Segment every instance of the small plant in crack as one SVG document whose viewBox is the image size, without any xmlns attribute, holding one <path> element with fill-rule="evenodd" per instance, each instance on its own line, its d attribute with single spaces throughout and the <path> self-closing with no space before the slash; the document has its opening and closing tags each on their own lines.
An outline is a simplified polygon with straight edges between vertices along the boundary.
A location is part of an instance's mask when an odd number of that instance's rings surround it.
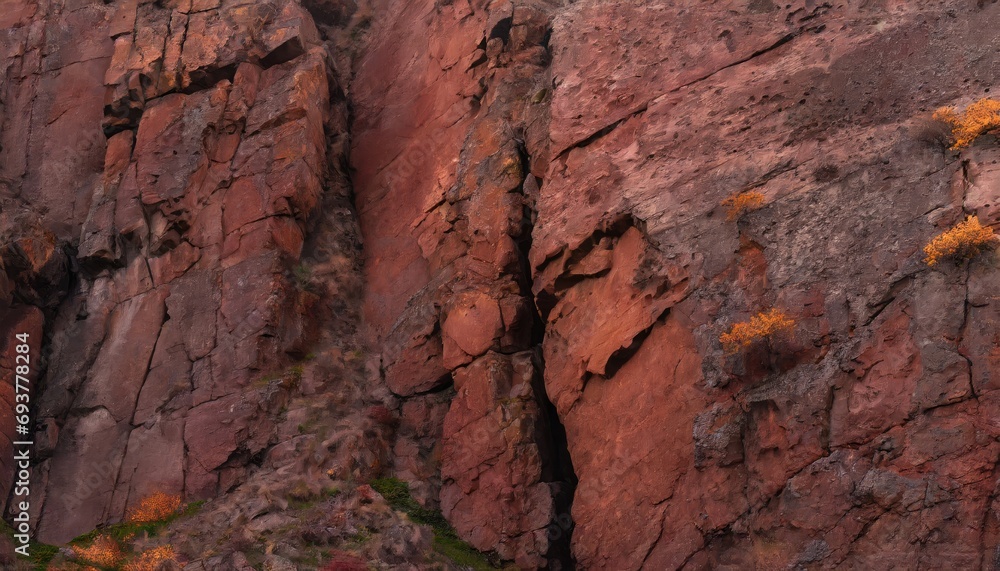
<svg viewBox="0 0 1000 571">
<path fill-rule="evenodd" d="M 317 293 L 318 286 L 314 279 L 312 268 L 304 264 L 299 264 L 293 268 L 292 273 L 293 279 L 296 286 L 299 290 Z"/>
<path fill-rule="evenodd" d="M 370 15 L 365 15 L 360 17 L 350 31 L 350 38 L 352 42 L 358 42 L 367 30 L 371 27 L 372 19 Z"/>
<path fill-rule="evenodd" d="M 765 195 L 759 191 L 753 190 L 749 190 L 734 194 L 722 201 L 721 205 L 727 207 L 727 220 L 731 222 L 737 220 L 746 213 L 756 210 L 764 206 L 765 202 Z"/>
<path fill-rule="evenodd" d="M 305 372 L 305 366 L 301 363 L 290 366 L 286 369 L 265 374 L 260 377 L 251 384 L 254 389 L 261 390 L 268 388 L 279 388 L 289 390 L 294 390 L 300 386 Z"/>
<path fill-rule="evenodd" d="M 983 226 L 976 216 L 969 216 L 967 219 L 932 239 L 924 248 L 925 261 L 929 266 L 933 267 L 945 260 L 950 259 L 959 262 L 973 258 L 985 251 L 993 249 L 997 246 L 997 236 L 989 226 Z"/>
<path fill-rule="evenodd" d="M 263 33 L 265 29 L 274 19 L 277 13 L 276 8 L 271 4 L 255 5 L 251 4 L 252 13 L 247 30 L 247 37 L 250 41 L 251 45 L 263 43 Z"/>
<path fill-rule="evenodd" d="M 780 336 L 788 334 L 794 330 L 795 321 L 779 309 L 773 308 L 767 311 L 761 312 L 747 321 L 734 324 L 728 331 L 720 336 L 720 340 L 727 354 L 734 354 L 748 349 L 759 342 L 768 342 Z"/>
</svg>

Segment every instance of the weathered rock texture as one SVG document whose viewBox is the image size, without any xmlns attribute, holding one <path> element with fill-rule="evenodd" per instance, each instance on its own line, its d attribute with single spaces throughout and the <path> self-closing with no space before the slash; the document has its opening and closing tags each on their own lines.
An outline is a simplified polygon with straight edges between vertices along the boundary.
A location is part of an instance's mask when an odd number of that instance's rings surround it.
<svg viewBox="0 0 1000 571">
<path fill-rule="evenodd" d="M 991 134 L 966 151 L 952 152 L 929 115 L 940 105 L 965 105 L 996 90 L 1000 69 L 1000 5 L 994 2 L 647 1 L 425 0 L 110 3 L 8 1 L 2 5 L 2 277 L 0 300 L 48 335 L 38 411 L 39 537 L 56 542 L 120 517 L 136 499 L 155 488 L 195 498 L 220 495 L 271 469 L 332 470 L 340 477 L 367 478 L 389 470 L 409 482 L 417 500 L 441 510 L 463 538 L 524 568 L 643 569 L 704 568 L 993 568 L 1000 550 L 997 464 L 1000 460 L 997 256 L 927 268 L 921 250 L 930 238 L 969 214 L 1000 227 L 1000 146 Z M 368 377 L 340 351 L 335 372 L 311 365 L 300 386 L 264 376 L 352 331 L 351 309 L 362 313 Z M 726 355 L 718 336 L 734 323 L 774 306 L 797 321 L 792 337 Z M 731 222 L 721 201 L 746 189 L 763 193 L 765 206 Z M 291 429 L 326 399 L 333 401 L 323 438 Z M 357 307 L 354 241 L 355 215 L 364 239 L 363 307 Z M 322 375 L 354 379 L 336 399 Z M 378 395 L 387 406 L 360 413 Z M 351 208 L 343 161 L 350 163 Z"/>
<path fill-rule="evenodd" d="M 264 376 L 305 355 L 318 336 L 316 318 L 327 309 L 301 260 L 307 234 L 317 227 L 317 212 L 325 205 L 324 217 L 350 205 L 337 171 L 339 139 L 347 134 L 346 114 L 328 54 L 308 13 L 295 3 L 184 2 L 47 5 L 7 29 L 3 161 L 10 207 L 34 213 L 9 222 L 9 232 L 35 232 L 9 244 L 3 261 L 15 284 L 13 298 L 48 310 L 48 365 L 37 410 L 38 454 L 33 495 L 39 539 L 61 543 L 104 522 L 120 520 L 133 504 L 156 490 L 192 499 L 214 497 L 242 481 L 247 471 L 278 438 L 276 419 L 291 389 Z M 324 259 L 323 242 L 337 238 L 321 229 L 312 247 Z M 354 227 L 349 218 L 337 231 L 349 234 Z M 54 296 L 51 284 L 69 284 Z"/>
<path fill-rule="evenodd" d="M 493 550 L 524 567 L 543 566 L 553 547 L 548 527 L 557 516 L 557 500 L 573 483 L 557 463 L 552 434 L 556 420 L 549 416 L 540 376 L 540 325 L 531 290 L 527 256 L 531 241 L 532 208 L 537 186 L 534 171 L 545 172 L 550 54 L 547 48 L 549 7 L 544 3 L 493 3 L 486 7 L 460 3 L 412 2 L 398 16 L 378 22 L 368 54 L 360 60 L 351 98 L 357 103 L 352 158 L 358 212 L 366 241 L 366 325 L 382 352 L 379 368 L 387 388 L 403 399 L 401 435 L 396 448 L 396 470 L 433 500 L 439 496 L 441 509 L 463 537 L 481 550 Z M 429 392 L 455 390 L 439 427 L 427 430 Z M 375 12 L 394 13 L 388 3 L 375 3 Z M 427 29 L 413 30 L 413 21 L 427 22 Z M 440 493 L 433 475 L 440 472 Z M 413 50 L 429 57 L 412 58 Z"/>
<path fill-rule="evenodd" d="M 932 270 L 923 265 L 921 248 L 932 235 L 972 212 L 997 225 L 994 204 L 1000 190 L 989 182 L 993 140 L 957 157 L 917 131 L 937 105 L 966 103 L 989 92 L 1000 66 L 994 55 L 1000 7 L 927 2 L 849 5 L 799 1 L 780 6 L 767 2 L 732 3 L 731 10 L 689 10 L 666 3 L 620 3 L 613 8 L 584 1 L 560 14 L 553 31 L 552 163 L 540 195 L 532 255 L 536 294 L 546 299 L 546 386 L 566 428 L 579 486 L 573 505 L 575 557 L 586 568 L 757 567 L 933 567 L 994 565 L 997 438 L 990 357 L 997 345 L 975 332 L 995 330 L 995 303 L 976 282 L 996 280 L 994 258 Z M 726 362 L 717 339 L 726 325 L 769 306 L 782 307 L 798 321 L 795 338 L 770 361 L 752 353 L 741 363 Z M 764 193 L 769 204 L 736 224 L 726 222 L 720 200 L 751 187 Z M 566 280 L 602 248 L 611 250 L 607 273 L 581 280 Z"/>
<path fill-rule="evenodd" d="M 989 568 L 995 563 L 997 430 L 989 379 L 996 377 L 995 262 L 989 257 L 965 266 L 929 270 L 920 251 L 928 239 L 969 212 L 997 225 L 992 138 L 961 154 L 947 152 L 926 120 L 937 105 L 966 104 L 987 93 L 997 77 L 997 5 L 927 2 L 850 4 L 750 2 L 617 2 L 449 4 L 407 3 L 406 13 L 381 19 L 383 40 L 361 62 L 352 93 L 360 108 L 354 132 L 355 187 L 366 244 L 369 328 L 384 347 L 381 365 L 387 385 L 410 404 L 452 379 L 459 391 L 445 419 L 440 456 L 445 512 L 483 548 L 491 530 L 532 527 L 492 524 L 496 510 L 475 503 L 496 488 L 465 485 L 467 455 L 454 455 L 470 436 L 450 430 L 452 418 L 468 416 L 465 388 L 502 352 L 511 321 L 502 309 L 507 294 L 477 285 L 504 283 L 491 273 L 518 232 L 489 222 L 503 202 L 476 205 L 475 199 L 508 179 L 495 167 L 510 133 L 524 156 L 520 193 L 504 195 L 534 208 L 529 271 L 504 269 L 503 275 L 529 279 L 542 325 L 545 388 L 565 429 L 578 485 L 572 504 L 572 551 L 578 565 L 587 569 L 851 567 L 954 565 Z M 724 355 L 717 338 L 727 326 L 774 305 L 798 321 L 795 336 L 769 354 Z M 473 474 L 508 469 L 506 432 L 492 428 Z M 719 202 L 748 188 L 765 193 L 767 206 L 734 223 Z M 407 444 L 396 460 L 419 479 L 422 473 L 420 447 Z M 523 44 L 536 20 L 552 30 L 542 34 L 537 60 Z M 516 76 L 537 66 L 534 85 L 511 97 Z M 509 412 L 503 399 L 476 396 L 479 409 Z M 508 8 L 513 13 L 509 37 L 491 39 Z M 450 478 L 463 487 L 462 501 L 454 502 Z M 426 421 L 426 406 L 412 405 L 415 420 Z M 475 387 L 494 386 L 493 368 Z M 480 178 L 468 199 L 471 168 Z M 504 125 L 482 131 L 500 113 Z M 460 55 L 449 55 L 464 33 Z M 515 491 L 503 511 L 516 509 Z"/>
</svg>

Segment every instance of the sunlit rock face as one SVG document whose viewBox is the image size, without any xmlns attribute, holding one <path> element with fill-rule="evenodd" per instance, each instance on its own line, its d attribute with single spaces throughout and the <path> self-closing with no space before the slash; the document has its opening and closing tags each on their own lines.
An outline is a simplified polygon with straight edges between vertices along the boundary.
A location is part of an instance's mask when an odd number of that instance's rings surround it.
<svg viewBox="0 0 1000 571">
<path fill-rule="evenodd" d="M 996 253 L 928 267 L 922 250 L 929 240 L 970 215 L 1000 225 L 1000 148 L 990 132 L 962 151 L 950 149 L 947 129 L 930 118 L 940 106 L 964 107 L 997 89 L 1000 6 L 993 2 L 643 1 L 472 0 L 65 2 L 9 1 L 0 9 L 0 333 L 0 366 L 11 361 L 10 331 L 30 330 L 44 340 L 35 381 L 37 536 L 55 544 L 123 517 L 138 499 L 157 490 L 193 499 L 224 496 L 253 478 L 310 457 L 308 469 L 364 479 L 391 474 L 408 482 L 415 500 L 442 513 L 464 541 L 525 568 L 638 569 L 709 568 L 992 568 L 1000 541 L 995 469 L 1000 451 L 1000 350 Z M 788 331 L 728 352 L 719 335 L 775 307 L 795 323 Z M 307 366 L 301 382 L 272 382 L 311 354 L 348 338 L 364 348 L 353 369 Z M 327 412 L 352 444 L 300 433 L 297 407 L 337 401 Z M 8 492 L 13 423 L 0 422 L 0 492 Z M 747 191 L 759 193 L 751 209 L 732 213 L 725 201 Z M 0 390 L 0 407 L 12 408 L 10 383 Z M 351 386 L 351 398 L 332 398 L 332 386 Z"/>
<path fill-rule="evenodd" d="M 256 388 L 258 378 L 303 353 L 317 326 L 311 315 L 320 298 L 297 284 L 293 274 L 325 195 L 341 192 L 328 160 L 332 141 L 347 132 L 346 115 L 327 52 L 307 11 L 293 3 L 124 3 L 31 7 L 6 30 L 4 102 L 5 263 L 14 300 L 46 310 L 47 364 L 37 399 L 37 426 L 48 428 L 35 473 L 37 534 L 45 542 L 64 542 L 103 523 L 120 520 L 133 503 L 156 491 L 204 499 L 224 492 L 245 477 L 250 459 L 276 443 L 275 418 L 281 398 Z"/>
</svg>

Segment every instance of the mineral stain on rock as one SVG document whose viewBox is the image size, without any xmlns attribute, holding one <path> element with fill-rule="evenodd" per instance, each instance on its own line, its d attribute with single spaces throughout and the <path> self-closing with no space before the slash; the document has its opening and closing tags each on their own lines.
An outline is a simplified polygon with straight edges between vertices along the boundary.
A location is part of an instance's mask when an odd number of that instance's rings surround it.
<svg viewBox="0 0 1000 571">
<path fill-rule="evenodd" d="M 1000 226 L 1000 147 L 989 129 L 963 149 L 932 116 L 939 107 L 966 108 L 996 91 L 1000 7 L 994 2 L 716 2 L 505 0 L 165 0 L 65 1 L 4 0 L 0 9 L 0 498 L 8 503 L 13 475 L 13 334 L 27 331 L 43 340 L 33 379 L 32 519 L 37 541 L 70 546 L 53 565 L 85 564 L 82 535 L 99 529 L 111 535 L 146 497 L 162 493 L 193 506 L 146 538 L 122 543 L 126 558 L 164 544 L 186 569 L 490 568 L 561 569 L 993 568 L 1000 543 L 997 490 L 1000 343 L 996 248 L 979 248 L 972 258 L 925 264 L 926 245 L 972 215 L 987 233 Z M 754 341 L 728 352 L 719 337 L 773 307 L 794 323 L 777 343 Z M 726 200 L 752 195 L 755 205 L 727 218 Z"/>
</svg>

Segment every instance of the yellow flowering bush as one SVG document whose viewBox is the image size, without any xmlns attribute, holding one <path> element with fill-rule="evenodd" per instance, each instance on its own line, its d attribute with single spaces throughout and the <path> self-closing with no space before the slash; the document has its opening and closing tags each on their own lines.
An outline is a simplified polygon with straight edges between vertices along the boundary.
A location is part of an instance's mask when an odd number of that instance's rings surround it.
<svg viewBox="0 0 1000 571">
<path fill-rule="evenodd" d="M 114 568 L 119 566 L 125 557 L 120 544 L 114 539 L 105 535 L 100 535 L 88 546 L 75 548 L 77 556 L 80 560 L 93 564 L 105 567 Z"/>
<path fill-rule="evenodd" d="M 757 341 L 772 338 L 777 335 L 791 331 L 796 322 L 779 309 L 773 308 L 767 311 L 759 313 L 752 317 L 749 321 L 738 323 L 732 326 L 729 331 L 720 336 L 720 341 L 728 354 L 735 353 L 747 348 Z"/>
<path fill-rule="evenodd" d="M 759 208 L 763 206 L 765 202 L 765 198 L 764 194 L 758 191 L 752 190 L 737 193 L 729 197 L 722 202 L 722 206 L 728 207 L 727 216 L 727 221 L 732 221 L 736 220 L 745 213 Z"/>
<path fill-rule="evenodd" d="M 924 247 L 925 260 L 928 265 L 933 267 L 945 259 L 953 259 L 958 260 L 971 259 L 983 251 L 996 246 L 996 236 L 992 229 L 981 224 L 977 217 L 969 216 L 966 220 L 934 238 Z"/>
<path fill-rule="evenodd" d="M 933 115 L 934 119 L 942 121 L 950 125 L 954 142 L 952 148 L 956 150 L 967 147 L 977 138 L 988 131 L 1000 128 L 1000 101 L 985 98 L 969 105 L 963 113 L 958 113 L 954 107 L 944 107 L 937 110 Z"/>
<path fill-rule="evenodd" d="M 177 512 L 180 508 L 182 503 L 179 495 L 171 495 L 160 492 L 156 492 L 140 501 L 139 504 L 129 511 L 127 518 L 128 523 L 144 523 L 160 521 L 166 519 Z"/>
</svg>

